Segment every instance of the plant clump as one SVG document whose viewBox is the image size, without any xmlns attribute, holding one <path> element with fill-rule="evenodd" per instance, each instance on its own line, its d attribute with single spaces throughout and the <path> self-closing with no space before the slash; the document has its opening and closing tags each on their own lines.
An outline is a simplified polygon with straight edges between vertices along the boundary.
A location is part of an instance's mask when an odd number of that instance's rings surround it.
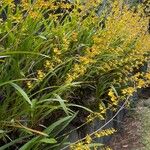
<svg viewBox="0 0 150 150">
<path fill-rule="evenodd" d="M 150 71 L 145 72 L 140 70 L 143 65 L 149 61 L 150 49 L 150 37 L 148 29 L 149 21 L 149 17 L 145 12 L 145 7 L 144 3 L 136 6 L 132 6 L 121 1 L 108 1 L 106 5 L 100 0 L 88 0 L 87 2 L 76 0 L 72 2 L 61 0 L 38 0 L 34 1 L 30 0 L 22 0 L 17 3 L 12 0 L 3 0 L 0 4 L 0 73 L 0 115 L 0 140 L 7 149 L 10 145 L 13 148 L 18 147 L 24 150 L 59 149 L 67 147 L 76 150 L 88 150 L 92 148 L 97 149 L 104 145 L 93 143 L 93 138 L 98 137 L 108 136 L 116 132 L 114 128 L 103 129 L 93 134 L 85 134 L 84 138 L 74 143 L 68 143 L 68 137 L 72 131 L 67 132 L 65 129 L 71 124 L 75 125 L 80 131 L 81 126 L 89 124 L 96 119 L 105 120 L 108 111 L 117 112 L 121 103 L 130 104 L 130 99 L 137 90 L 150 85 Z M 85 122 L 79 121 L 82 117 Z M 111 149 L 108 146 L 102 149 Z"/>
</svg>

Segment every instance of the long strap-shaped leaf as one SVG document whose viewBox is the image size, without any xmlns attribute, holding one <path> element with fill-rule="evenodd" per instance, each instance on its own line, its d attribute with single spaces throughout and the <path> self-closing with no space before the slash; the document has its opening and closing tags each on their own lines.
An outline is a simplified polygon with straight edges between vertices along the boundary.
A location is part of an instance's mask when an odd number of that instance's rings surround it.
<svg viewBox="0 0 150 150">
<path fill-rule="evenodd" d="M 14 82 L 23 81 L 29 81 L 33 80 L 36 81 L 38 79 L 32 78 L 24 78 L 20 79 L 16 79 L 3 82 L 0 82 L 0 87 Z"/>
<path fill-rule="evenodd" d="M 32 108 L 32 103 L 28 96 L 25 92 L 21 87 L 14 83 L 10 83 L 10 85 L 12 85 L 23 97 L 26 101 L 26 102 L 30 104 Z"/>
<path fill-rule="evenodd" d="M 60 125 L 66 121 L 71 119 L 72 117 L 73 116 L 68 116 L 66 117 L 61 119 L 55 122 L 43 131 L 45 133 L 50 135 L 50 134 L 56 127 Z M 19 149 L 20 150 L 29 150 L 33 148 L 34 145 L 35 147 L 35 144 L 43 138 L 42 136 L 38 136 L 34 138 L 33 138 Z"/>
<path fill-rule="evenodd" d="M 54 94 L 62 107 L 66 114 L 69 116 L 69 113 L 67 108 L 65 104 L 63 99 L 60 98 L 62 97 L 58 96 L 60 95 Z"/>
<path fill-rule="evenodd" d="M 28 55 L 26 54 L 30 55 L 34 55 L 41 56 L 47 58 L 51 59 L 50 58 L 48 55 L 46 55 L 39 53 L 27 51 L 8 51 L 6 52 L 1 52 L 0 55 L 7 55 L 5 56 L 9 55 L 7 56 L 18 54 L 25 54 Z"/>
<path fill-rule="evenodd" d="M 5 150 L 11 146 L 22 141 L 23 140 L 31 136 L 24 136 L 26 137 L 21 137 L 10 142 L 11 143 L 5 144 L 5 145 L 0 147 L 0 150 Z"/>
</svg>

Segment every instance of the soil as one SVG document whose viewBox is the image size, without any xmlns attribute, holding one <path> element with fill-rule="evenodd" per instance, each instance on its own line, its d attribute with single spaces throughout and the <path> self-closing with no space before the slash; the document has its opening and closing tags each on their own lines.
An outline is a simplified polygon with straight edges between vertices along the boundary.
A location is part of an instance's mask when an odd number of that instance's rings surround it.
<svg viewBox="0 0 150 150">
<path fill-rule="evenodd" d="M 109 144 L 108 145 L 114 150 L 150 150 L 150 98 L 146 98 L 148 99 L 140 99 L 138 103 L 136 108 L 133 108 L 125 118 L 122 123 L 121 128 L 121 130 L 113 136 Z"/>
</svg>

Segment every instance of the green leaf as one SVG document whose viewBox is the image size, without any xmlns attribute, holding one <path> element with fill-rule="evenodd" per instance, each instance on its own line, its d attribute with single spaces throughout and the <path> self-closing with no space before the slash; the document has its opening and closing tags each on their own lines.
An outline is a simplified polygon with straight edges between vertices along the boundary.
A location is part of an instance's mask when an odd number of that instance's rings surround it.
<svg viewBox="0 0 150 150">
<path fill-rule="evenodd" d="M 49 134 L 60 125 L 65 122 L 70 120 L 72 117 L 73 116 L 68 116 L 66 117 L 61 119 L 55 122 L 43 131 L 46 133 Z"/>
<path fill-rule="evenodd" d="M 0 56 L 0 59 L 2 59 L 10 56 Z"/>
<path fill-rule="evenodd" d="M 31 137 L 29 136 L 24 136 L 26 137 L 22 137 L 12 141 L 9 143 L 5 144 L 5 145 L 0 147 L 0 150 L 7 150 L 8 148 L 9 147 L 24 140 L 26 138 Z"/>
<path fill-rule="evenodd" d="M 89 145 L 90 148 L 95 147 L 101 147 L 105 145 L 101 143 L 92 143 L 90 144 Z"/>
<path fill-rule="evenodd" d="M 41 136 L 36 136 L 38 137 L 33 138 L 25 144 L 20 148 L 18 149 L 21 150 L 29 150 L 36 144 L 40 137 Z M 1 150 L 1 149 L 0 148 L 0 150 Z"/>
<path fill-rule="evenodd" d="M 63 122 L 53 129 L 53 132 L 51 134 L 52 137 L 55 137 L 56 136 L 68 126 L 72 120 L 76 117 L 77 113 L 76 113 L 72 116 L 69 117 L 71 118 L 67 118 L 69 119 Z"/>
<path fill-rule="evenodd" d="M 2 134 L 6 132 L 4 130 L 0 130 L 0 134 Z"/>
<path fill-rule="evenodd" d="M 52 59 L 47 55 L 46 55 L 39 53 L 27 51 L 9 51 L 5 52 L 1 52 L 0 54 L 3 55 L 10 55 L 8 56 L 13 55 L 20 54 L 33 55 L 41 56 L 47 58 Z"/>
<path fill-rule="evenodd" d="M 86 107 L 80 105 L 74 104 L 70 103 L 72 104 L 67 104 L 67 106 L 69 106 L 81 108 L 91 113 L 93 113 L 93 111 Z"/>
<path fill-rule="evenodd" d="M 47 40 L 47 38 L 45 36 L 39 35 L 39 37 L 45 40 Z"/>
<path fill-rule="evenodd" d="M 45 143 L 54 144 L 58 142 L 53 138 L 44 138 L 39 141 Z"/>
<path fill-rule="evenodd" d="M 21 87 L 20 88 L 17 84 L 13 83 L 10 83 L 10 85 L 12 85 L 23 97 L 26 101 L 27 102 L 31 105 L 32 108 L 32 103 L 28 96 Z"/>
<path fill-rule="evenodd" d="M 68 116 L 69 116 L 69 113 L 67 108 L 64 102 L 64 100 L 62 100 L 60 96 L 56 94 L 54 94 L 58 100 L 63 109 Z"/>
<path fill-rule="evenodd" d="M 67 121 L 69 122 L 72 117 L 73 116 L 68 116 L 66 117 L 61 119 L 55 122 L 44 130 L 43 132 L 49 134 L 49 136 L 51 132 L 56 128 L 63 123 Z M 31 139 L 31 140 L 22 146 L 19 150 L 27 150 L 32 149 L 38 142 L 39 144 L 39 141 L 44 137 L 38 136 Z"/>
<path fill-rule="evenodd" d="M 25 78 L 21 78 L 23 79 L 18 79 L 7 81 L 0 83 L 0 86 L 5 86 L 3 85 L 9 84 L 13 82 L 21 81 L 25 81 L 32 80 L 37 81 L 37 79 L 33 78 L 27 78 L 29 79 Z"/>
<path fill-rule="evenodd" d="M 119 96 L 114 86 L 112 85 L 111 87 L 115 93 L 118 98 Z"/>
</svg>

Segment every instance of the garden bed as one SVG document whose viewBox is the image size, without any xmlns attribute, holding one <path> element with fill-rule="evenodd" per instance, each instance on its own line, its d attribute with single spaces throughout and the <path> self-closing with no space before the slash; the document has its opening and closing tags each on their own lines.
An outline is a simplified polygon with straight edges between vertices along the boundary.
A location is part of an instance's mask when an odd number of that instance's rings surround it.
<svg viewBox="0 0 150 150">
<path fill-rule="evenodd" d="M 111 1 L 91 0 L 84 2 L 76 0 L 74 2 L 62 0 L 4 0 L 0 2 L 0 115 L 0 144 L 1 142 L 0 150 L 10 149 L 31 150 L 63 150 L 69 148 L 73 150 L 84 150 L 104 148 L 106 143 L 121 125 L 126 109 L 130 107 L 135 102 L 136 94 L 141 88 L 150 86 L 150 73 L 145 67 L 149 59 L 150 52 L 149 19 L 145 9 L 147 9 L 145 2 L 140 4 L 136 3 L 132 4 L 117 0 Z"/>
</svg>

